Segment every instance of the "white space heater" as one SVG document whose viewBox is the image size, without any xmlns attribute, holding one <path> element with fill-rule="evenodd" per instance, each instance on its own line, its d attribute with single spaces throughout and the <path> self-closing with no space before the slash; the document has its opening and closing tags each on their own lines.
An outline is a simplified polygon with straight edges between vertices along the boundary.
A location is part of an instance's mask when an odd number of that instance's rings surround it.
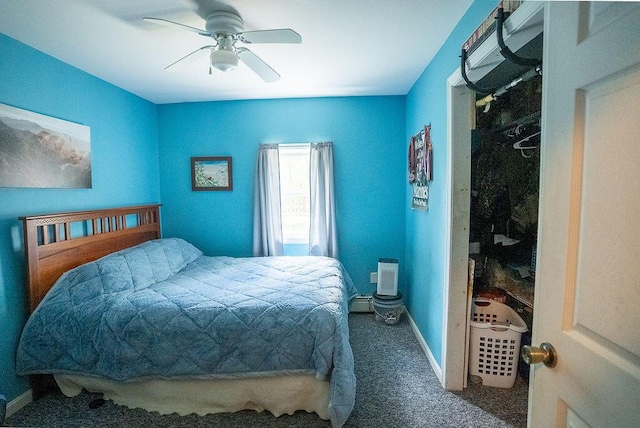
<svg viewBox="0 0 640 428">
<path fill-rule="evenodd" d="M 377 294 L 382 295 L 393 296 L 397 295 L 398 289 L 398 259 L 382 258 L 378 259 Z"/>
</svg>

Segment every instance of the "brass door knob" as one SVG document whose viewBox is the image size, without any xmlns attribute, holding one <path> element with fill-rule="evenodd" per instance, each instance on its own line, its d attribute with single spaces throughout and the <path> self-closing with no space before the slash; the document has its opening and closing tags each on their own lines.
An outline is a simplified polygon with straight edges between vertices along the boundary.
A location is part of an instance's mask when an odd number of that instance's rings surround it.
<svg viewBox="0 0 640 428">
<path fill-rule="evenodd" d="M 546 367 L 554 368 L 557 362 L 557 354 L 554 348 L 551 344 L 544 342 L 546 343 L 541 343 L 540 347 L 529 346 L 527 345 L 523 346 L 521 350 L 521 355 L 525 363 L 530 364 L 535 364 L 544 363 Z"/>
</svg>

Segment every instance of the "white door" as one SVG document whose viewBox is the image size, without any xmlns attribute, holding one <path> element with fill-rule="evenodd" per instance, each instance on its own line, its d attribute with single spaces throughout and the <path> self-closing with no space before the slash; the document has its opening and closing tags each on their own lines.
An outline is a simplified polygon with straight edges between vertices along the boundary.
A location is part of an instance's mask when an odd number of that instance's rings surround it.
<svg viewBox="0 0 640 428">
<path fill-rule="evenodd" d="M 534 365 L 530 390 L 529 426 L 614 427 L 640 427 L 640 3 L 578 2 L 548 2 L 545 13 L 543 123 L 541 164 L 540 217 L 533 345 L 548 341 L 556 348 L 558 359 L 556 368 Z"/>
</svg>

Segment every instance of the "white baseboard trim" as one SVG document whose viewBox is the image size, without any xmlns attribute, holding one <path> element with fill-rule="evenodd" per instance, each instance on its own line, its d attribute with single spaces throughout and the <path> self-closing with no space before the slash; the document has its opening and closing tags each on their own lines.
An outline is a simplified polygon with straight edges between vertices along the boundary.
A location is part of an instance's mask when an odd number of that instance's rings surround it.
<svg viewBox="0 0 640 428">
<path fill-rule="evenodd" d="M 11 416 L 18 411 L 33 401 L 33 397 L 32 390 L 30 389 L 25 392 L 7 404 L 6 413 L 7 418 Z"/>
<path fill-rule="evenodd" d="M 431 366 L 436 376 L 442 385 L 443 383 L 443 379 L 442 368 L 438 364 L 434 357 L 425 340 L 414 321 L 410 315 L 408 311 L 405 312 L 408 318 L 413 331 Z"/>
</svg>

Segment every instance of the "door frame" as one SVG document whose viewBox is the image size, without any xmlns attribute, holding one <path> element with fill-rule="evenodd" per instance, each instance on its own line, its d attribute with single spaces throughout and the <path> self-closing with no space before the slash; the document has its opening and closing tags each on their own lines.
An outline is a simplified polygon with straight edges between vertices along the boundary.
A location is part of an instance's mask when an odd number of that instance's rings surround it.
<svg viewBox="0 0 640 428">
<path fill-rule="evenodd" d="M 446 187 L 448 213 L 445 228 L 445 264 L 443 314 L 441 385 L 447 390 L 462 390 L 466 385 L 468 320 L 467 315 L 467 294 L 470 205 L 470 172 L 472 112 L 475 108 L 475 93 L 466 87 L 459 67 L 447 80 L 447 139 L 448 173 Z M 505 33 L 504 38 L 511 50 L 516 51 L 542 32 L 545 2 L 523 2 L 504 24 Z M 500 64 L 503 60 L 495 37 L 490 37 L 467 58 L 467 76 L 471 81 L 476 82 Z"/>
</svg>

